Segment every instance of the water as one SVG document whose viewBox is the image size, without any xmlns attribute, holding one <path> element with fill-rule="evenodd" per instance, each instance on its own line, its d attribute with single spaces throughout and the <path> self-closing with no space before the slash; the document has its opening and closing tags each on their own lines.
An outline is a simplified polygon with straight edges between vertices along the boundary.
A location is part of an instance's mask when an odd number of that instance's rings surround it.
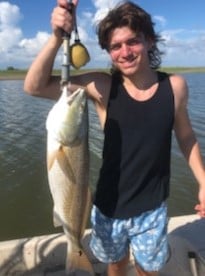
<svg viewBox="0 0 205 276">
<path fill-rule="evenodd" d="M 53 101 L 29 96 L 23 92 L 23 81 L 0 81 L 0 240 L 5 240 L 32 236 L 57 232 L 62 230 L 53 228 L 52 219 L 52 201 L 48 187 L 46 167 L 46 136 L 45 123 L 48 112 L 54 103 Z M 172 160 L 171 194 L 169 200 L 169 214 L 172 216 L 189 214 L 194 212 L 193 208 L 197 201 L 197 185 L 194 178 L 178 148 L 175 140 L 173 138 Z M 204 106 L 205 100 L 205 73 L 185 74 L 190 90 L 190 97 L 188 106 L 192 123 L 202 150 L 203 157 L 205 157 L 205 110 Z M 102 141 L 103 137 L 98 124 L 98 120 L 94 111 L 92 104 L 90 102 L 90 115 L 91 125 L 90 134 L 91 156 L 91 184 L 94 185 L 101 162 L 100 155 L 101 157 Z"/>
</svg>

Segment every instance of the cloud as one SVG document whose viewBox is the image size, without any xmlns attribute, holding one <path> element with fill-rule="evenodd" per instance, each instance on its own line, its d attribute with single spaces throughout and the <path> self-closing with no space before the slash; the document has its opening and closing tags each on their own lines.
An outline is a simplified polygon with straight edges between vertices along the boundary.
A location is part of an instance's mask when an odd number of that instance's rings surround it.
<svg viewBox="0 0 205 276">
<path fill-rule="evenodd" d="M 0 55 L 1 65 L 11 65 L 13 57 L 16 53 L 16 47 L 23 36 L 22 31 L 18 26 L 19 23 L 23 17 L 18 6 L 14 5 L 12 5 L 8 2 L 1 2 L 0 5 Z"/>
<path fill-rule="evenodd" d="M 22 32 L 20 28 L 18 26 L 19 21 L 22 19 L 22 14 L 21 16 L 20 10 L 16 5 L 12 5 L 7 2 L 1 2 L 0 5 L 0 54 L 1 62 L 5 54 L 13 48 L 18 42 L 22 37 Z"/>
<path fill-rule="evenodd" d="M 152 17 L 154 18 L 153 19 L 156 23 L 160 24 L 161 27 L 165 27 L 167 22 L 164 16 L 156 15 Z"/>
<path fill-rule="evenodd" d="M 33 38 L 29 38 L 25 37 L 20 27 L 23 17 L 19 7 L 8 2 L 9 1 L 0 2 L 0 69 L 4 69 L 9 66 L 13 66 L 17 68 L 28 68 L 49 37 L 51 33 L 38 30 Z M 156 15 L 152 18 L 156 24 L 156 28 L 159 29 L 161 34 L 164 39 L 164 46 L 162 47 L 165 54 L 163 58 L 163 65 L 172 66 L 203 66 L 205 63 L 205 53 L 203 46 L 205 43 L 205 29 L 197 30 L 176 29 L 172 30 L 166 29 L 167 23 L 166 18 L 160 15 Z M 105 16 L 109 9 L 121 2 L 121 0 L 91 0 L 95 9 L 88 9 L 78 13 L 78 26 L 81 42 L 83 42 L 88 49 L 91 56 L 91 62 L 86 66 L 95 68 L 104 67 L 109 67 L 110 61 L 108 54 L 100 49 L 95 32 L 96 23 L 97 23 L 99 19 Z M 55 67 L 60 69 L 62 60 L 62 53 L 60 50 L 55 61 Z"/>
<path fill-rule="evenodd" d="M 15 27 L 16 24 L 22 19 L 22 15 L 21 15 L 19 7 L 15 5 L 12 5 L 8 2 L 0 2 L 0 28 L 1 32 L 4 28 L 11 27 Z"/>
<path fill-rule="evenodd" d="M 96 9 L 96 12 L 93 18 L 93 23 L 95 24 L 99 22 L 102 18 L 104 18 L 108 11 L 121 2 L 123 1 L 117 0 L 92 0 L 94 5 Z"/>
<path fill-rule="evenodd" d="M 20 24 L 23 17 L 19 7 L 8 2 L 0 2 L 0 7 L 0 69 L 6 69 L 9 65 L 19 69 L 24 68 L 28 68 L 34 59 L 48 39 L 50 35 L 50 33 L 39 30 L 34 37 L 30 38 L 24 37 Z M 85 44 L 89 51 L 91 56 L 91 61 L 88 66 L 91 67 L 102 66 L 103 60 L 105 67 L 108 63 L 108 57 L 104 51 L 103 53 L 98 45 L 96 36 L 94 35 L 95 31 L 95 26 L 92 24 L 95 14 L 91 12 L 83 12 L 83 15 L 78 18 L 78 29 L 81 41 Z M 55 68 L 60 68 L 62 61 L 62 51 L 60 50 L 55 60 Z M 97 4 L 98 7 L 100 5 L 100 1 Z M 74 36 L 72 40 L 74 40 Z"/>
<path fill-rule="evenodd" d="M 28 39 L 23 37 L 23 33 L 19 25 L 23 17 L 19 7 L 8 2 L 1 2 L 0 5 L 0 61 L 1 59 L 0 67 L 5 69 L 9 66 L 12 66 L 16 68 L 27 68 L 35 57 L 39 51 L 43 46 L 49 37 L 49 33 L 39 31 L 34 38 Z"/>
<path fill-rule="evenodd" d="M 205 54 L 203 45 L 205 44 L 205 30 L 193 30 L 179 29 L 177 30 L 167 30 L 161 33 L 164 40 L 165 45 L 164 50 L 166 54 L 164 57 L 164 64 L 171 66 L 204 66 L 205 62 Z"/>
<path fill-rule="evenodd" d="M 39 31 L 34 38 L 29 38 L 31 39 L 24 38 L 19 41 L 18 46 L 17 48 L 20 53 L 23 53 L 23 55 L 21 55 L 22 62 L 29 65 L 31 58 L 32 60 L 35 58 L 39 51 L 44 45 L 50 36 L 51 35 L 45 32 L 41 32 Z M 29 63 L 28 61 L 29 59 Z"/>
</svg>

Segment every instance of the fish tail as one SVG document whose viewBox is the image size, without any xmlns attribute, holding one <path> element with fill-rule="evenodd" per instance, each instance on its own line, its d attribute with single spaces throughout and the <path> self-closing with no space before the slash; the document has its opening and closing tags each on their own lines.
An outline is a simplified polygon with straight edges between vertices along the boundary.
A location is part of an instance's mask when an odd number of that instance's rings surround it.
<svg viewBox="0 0 205 276">
<path fill-rule="evenodd" d="M 66 271 L 67 273 L 72 272 L 77 270 L 81 271 L 85 271 L 90 273 L 90 275 L 95 275 L 94 272 L 93 267 L 87 256 L 83 250 L 81 249 L 79 249 L 79 251 L 68 252 L 66 262 Z"/>
</svg>

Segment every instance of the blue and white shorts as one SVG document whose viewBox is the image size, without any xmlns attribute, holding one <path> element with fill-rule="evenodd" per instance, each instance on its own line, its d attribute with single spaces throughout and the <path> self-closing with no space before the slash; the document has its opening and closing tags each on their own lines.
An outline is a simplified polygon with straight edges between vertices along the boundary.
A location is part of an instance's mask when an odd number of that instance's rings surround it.
<svg viewBox="0 0 205 276">
<path fill-rule="evenodd" d="M 112 263 L 117 262 L 124 258 L 129 252 L 129 247 L 131 247 L 135 262 L 143 269 L 146 271 L 158 271 L 163 267 L 167 260 L 169 254 L 167 236 L 167 206 L 165 202 L 160 205 L 160 207 L 144 213 L 139 216 L 127 219 L 115 219 L 104 216 L 95 205 L 93 207 L 91 215 L 92 231 L 90 246 L 93 253 L 102 263 Z"/>
</svg>

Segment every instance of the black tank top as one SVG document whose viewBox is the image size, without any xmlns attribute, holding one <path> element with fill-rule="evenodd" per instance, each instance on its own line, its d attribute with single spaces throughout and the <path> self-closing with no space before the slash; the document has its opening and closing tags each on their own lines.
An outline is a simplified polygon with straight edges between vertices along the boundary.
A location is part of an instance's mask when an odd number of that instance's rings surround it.
<svg viewBox="0 0 205 276">
<path fill-rule="evenodd" d="M 104 131 L 105 135 L 103 154 L 103 161 L 97 185 L 94 204 L 99 208 L 102 213 L 109 217 L 118 218 L 128 218 L 139 215 L 143 212 L 156 208 L 168 197 L 169 193 L 170 169 L 170 161 L 171 141 L 174 116 L 174 97 L 168 75 L 158 71 L 158 88 L 154 95 L 149 99 L 145 101 L 138 101 L 130 97 L 118 77 L 113 77 Z"/>
</svg>

